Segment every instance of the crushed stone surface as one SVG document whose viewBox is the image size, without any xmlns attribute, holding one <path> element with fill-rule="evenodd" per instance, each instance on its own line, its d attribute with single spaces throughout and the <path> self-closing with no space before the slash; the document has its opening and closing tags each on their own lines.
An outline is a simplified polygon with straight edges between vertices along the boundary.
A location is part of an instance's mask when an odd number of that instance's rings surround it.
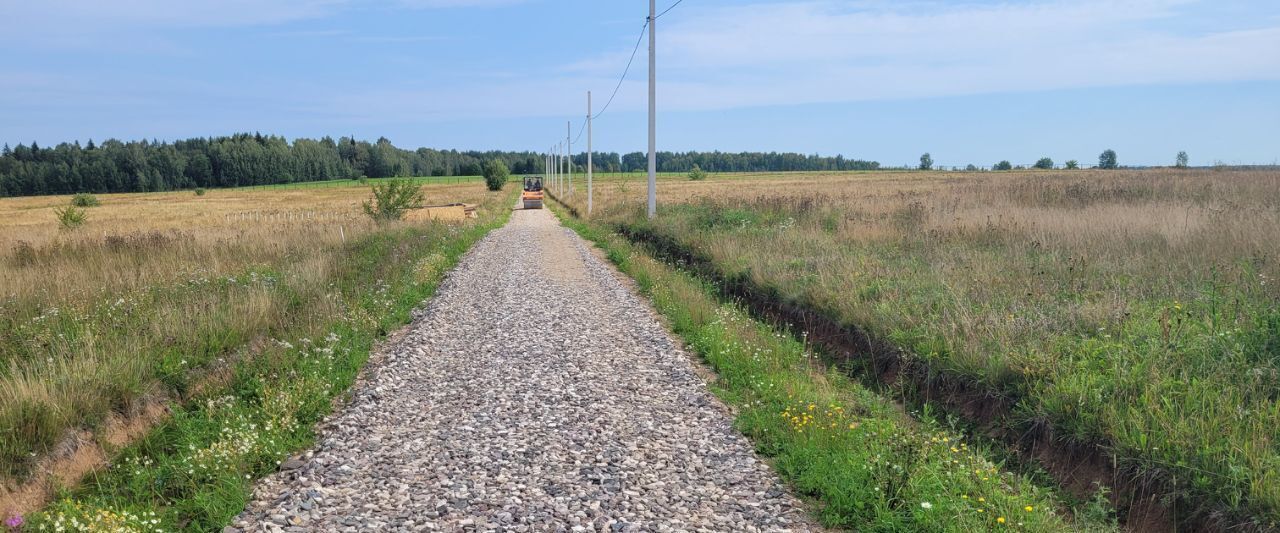
<svg viewBox="0 0 1280 533">
<path fill-rule="evenodd" d="M 468 253 L 400 338 L 387 346 L 353 390 L 353 399 L 320 425 L 316 448 L 284 463 L 280 471 L 257 483 L 251 503 L 227 531 L 819 531 L 769 468 L 755 456 L 751 444 L 731 427 L 732 415 L 709 393 L 690 357 L 661 325 L 647 304 L 547 210 L 516 210 L 508 224 L 490 233 Z"/>
</svg>

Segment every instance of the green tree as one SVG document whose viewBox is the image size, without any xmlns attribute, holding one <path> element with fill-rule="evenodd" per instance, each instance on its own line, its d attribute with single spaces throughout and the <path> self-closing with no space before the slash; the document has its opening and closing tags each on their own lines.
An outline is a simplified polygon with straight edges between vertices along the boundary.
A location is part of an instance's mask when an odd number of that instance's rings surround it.
<svg viewBox="0 0 1280 533">
<path fill-rule="evenodd" d="M 933 160 L 930 153 L 926 152 L 920 156 L 919 170 L 931 170 L 933 167 Z"/>
<path fill-rule="evenodd" d="M 1099 159 L 1099 168 L 1106 169 L 1116 169 L 1118 165 L 1117 155 L 1115 151 L 1111 149 L 1107 149 L 1100 154 Z"/>
<path fill-rule="evenodd" d="M 497 191 L 501 190 L 509 178 L 510 173 L 506 164 L 500 159 L 494 159 L 484 164 L 483 173 L 485 182 L 489 190 L 493 191 Z"/>
<path fill-rule="evenodd" d="M 484 162 L 500 160 L 515 174 L 541 173 L 541 155 L 529 152 L 467 151 L 429 149 L 403 150 L 383 137 L 372 143 L 349 137 L 293 140 L 261 133 L 242 133 L 224 137 L 192 138 L 169 143 L 143 140 L 126 142 L 111 138 L 82 145 L 76 142 L 59 143 L 53 149 L 19 143 L 6 152 L 0 143 L 0 195 L 24 195 L 184 190 L 314 181 L 345 178 L 423 175 L 441 176 L 482 175 Z M 881 167 L 877 161 L 794 153 L 657 152 L 656 157 L 660 171 L 688 173 L 695 165 L 706 172 L 824 171 L 875 170 Z M 601 171 L 643 171 L 647 166 L 647 154 L 596 153 L 595 161 Z M 575 171 L 582 168 L 584 158 L 575 155 Z"/>
<path fill-rule="evenodd" d="M 55 208 L 54 213 L 60 224 L 64 230 L 74 230 L 84 225 L 87 220 L 87 214 L 86 209 L 70 205 L 60 209 Z"/>
<path fill-rule="evenodd" d="M 1034 164 L 1034 168 L 1041 169 L 1051 169 L 1054 167 L 1054 163 L 1052 159 L 1048 157 L 1043 157 Z"/>
<path fill-rule="evenodd" d="M 380 184 L 376 184 L 371 187 L 373 198 L 363 203 L 362 207 L 365 213 L 376 221 L 385 222 L 403 219 L 404 215 L 408 210 L 422 208 L 424 201 L 424 196 L 421 186 L 417 185 L 410 180 L 400 179 L 394 179 Z"/>
<path fill-rule="evenodd" d="M 1068 160 L 1065 164 L 1065 168 L 1074 170 L 1079 168 L 1078 160 Z"/>
<path fill-rule="evenodd" d="M 1010 170 L 1013 168 L 1011 163 L 1007 160 L 1002 160 L 993 166 L 993 170 L 1000 171 L 1005 171 Z"/>
<path fill-rule="evenodd" d="M 701 169 L 699 165 L 694 164 L 688 175 L 688 180 L 698 181 L 705 180 L 707 176 L 707 173 Z"/>
<path fill-rule="evenodd" d="M 1175 167 L 1180 168 L 1187 168 L 1189 164 L 1189 157 L 1186 151 L 1179 151 L 1176 157 Z"/>
</svg>

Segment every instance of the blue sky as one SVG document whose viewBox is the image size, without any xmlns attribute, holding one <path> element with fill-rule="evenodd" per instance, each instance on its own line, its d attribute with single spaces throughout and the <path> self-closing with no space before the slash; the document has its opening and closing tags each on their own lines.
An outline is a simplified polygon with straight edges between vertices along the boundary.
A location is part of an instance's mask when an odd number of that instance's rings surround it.
<svg viewBox="0 0 1280 533">
<path fill-rule="evenodd" d="M 1001 159 L 1028 164 L 1042 156 L 1091 162 L 1103 148 L 1115 148 L 1123 164 L 1169 164 L 1178 150 L 1189 151 L 1193 163 L 1276 163 L 1280 158 L 1280 2 L 1261 0 L 1028 1 L 1024 2 L 687 0 L 658 21 L 660 150 L 771 150 L 844 155 L 895 165 L 913 162 L 926 150 L 942 165 L 991 164 Z M 0 0 L 0 142 L 49 144 L 92 138 L 178 138 L 258 131 L 291 137 L 385 136 L 402 147 L 544 150 L 563 136 L 566 121 L 582 122 L 587 89 L 601 106 L 613 89 L 648 13 L 644 0 L 116 0 Z M 644 46 L 610 110 L 596 121 L 596 149 L 615 152 L 645 149 L 646 53 Z"/>
</svg>

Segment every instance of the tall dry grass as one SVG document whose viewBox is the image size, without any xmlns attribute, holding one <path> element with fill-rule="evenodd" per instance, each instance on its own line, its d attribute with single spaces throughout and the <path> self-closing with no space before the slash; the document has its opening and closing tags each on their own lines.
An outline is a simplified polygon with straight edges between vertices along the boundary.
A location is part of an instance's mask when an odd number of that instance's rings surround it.
<svg viewBox="0 0 1280 533">
<path fill-rule="evenodd" d="M 76 230 L 61 229 L 52 210 L 68 202 L 68 197 L 0 198 L 0 466 L 0 479 L 17 480 L 72 429 L 91 426 L 147 397 L 180 398 L 209 372 L 247 354 L 255 342 L 263 342 L 287 329 L 296 330 L 343 315 L 342 302 L 329 296 L 343 246 L 376 232 L 396 232 L 396 225 L 375 225 L 360 213 L 359 205 L 369 194 L 367 187 L 350 187 L 306 190 L 218 190 L 197 197 L 189 192 L 100 195 L 101 205 L 89 208 L 88 224 Z M 427 187 L 428 198 L 491 204 L 497 199 L 479 184 Z"/>
<path fill-rule="evenodd" d="M 1165 170 L 1002 173 L 790 174 L 767 176 L 722 175 L 705 182 L 666 180 L 659 185 L 660 217 L 649 223 L 643 218 L 643 183 L 597 183 L 596 217 L 664 233 L 712 259 L 725 274 L 746 277 L 788 299 L 860 327 L 909 350 L 933 367 L 1020 399 L 1015 412 L 1024 427 L 1050 425 L 1062 437 L 1108 444 L 1123 469 L 1162 475 L 1203 509 L 1229 508 L 1260 517 L 1264 524 L 1280 520 L 1280 231 L 1280 171 Z M 580 190 L 573 203 L 585 204 Z"/>
</svg>

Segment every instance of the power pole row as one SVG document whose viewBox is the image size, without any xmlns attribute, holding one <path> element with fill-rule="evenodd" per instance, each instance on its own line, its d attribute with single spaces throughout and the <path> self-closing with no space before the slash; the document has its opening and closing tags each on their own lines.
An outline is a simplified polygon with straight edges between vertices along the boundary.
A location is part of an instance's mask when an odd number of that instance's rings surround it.
<svg viewBox="0 0 1280 533">
<path fill-rule="evenodd" d="M 656 217 L 656 171 L 657 167 L 656 146 L 656 0 L 650 0 L 647 27 L 649 42 L 648 119 L 648 159 L 647 163 L 648 183 L 647 214 L 650 219 Z M 572 171 L 572 120 L 567 125 L 567 135 L 564 142 L 553 147 L 546 157 L 547 173 L 550 188 L 560 197 L 573 196 Z M 587 159 L 586 163 L 587 183 L 587 212 L 589 217 L 593 210 L 593 184 L 592 123 L 593 119 L 591 93 L 588 90 L 586 123 L 587 135 Z"/>
</svg>

